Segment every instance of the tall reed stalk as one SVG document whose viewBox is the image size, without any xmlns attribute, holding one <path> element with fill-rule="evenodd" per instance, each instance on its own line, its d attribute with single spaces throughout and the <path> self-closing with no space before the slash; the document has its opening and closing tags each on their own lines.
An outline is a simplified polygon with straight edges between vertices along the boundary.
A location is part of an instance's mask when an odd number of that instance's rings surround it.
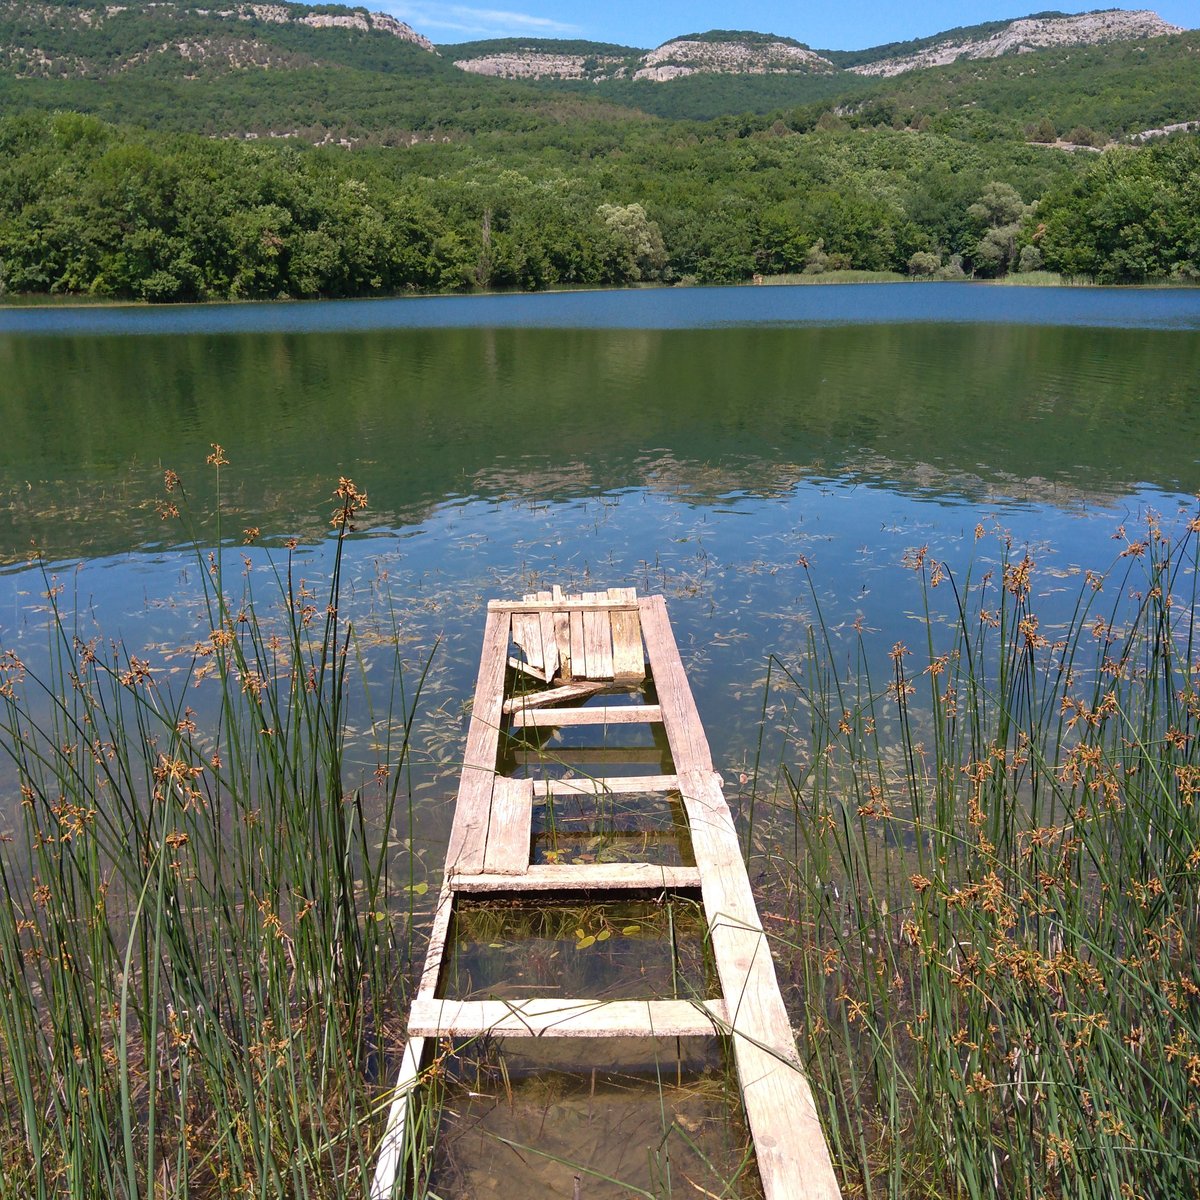
<svg viewBox="0 0 1200 1200">
<path fill-rule="evenodd" d="M 292 552 L 276 573 L 278 595 L 262 605 L 240 569 L 235 599 L 224 571 L 231 550 L 198 551 L 206 628 L 175 680 L 121 646 L 81 641 L 56 586 L 50 586 L 49 673 L 34 679 L 10 651 L 0 672 L 0 740 L 21 800 L 0 858 L 0 1197 L 359 1197 L 371 1170 L 386 1098 L 385 1031 L 402 1010 L 409 931 L 405 886 L 388 882 L 393 815 L 401 794 L 408 723 L 402 689 L 372 719 L 379 758 L 373 775 L 356 779 L 346 763 L 348 712 L 365 708 L 365 679 L 355 678 L 356 633 L 340 606 L 345 537 L 366 497 L 344 479 L 337 490 L 334 561 L 320 597 L 295 577 Z M 178 479 L 169 471 L 166 514 L 188 516 Z M 209 461 L 219 476 L 226 459 L 216 446 Z"/>
<path fill-rule="evenodd" d="M 786 705 L 792 716 L 779 767 L 795 830 L 793 852 L 774 859 L 773 887 L 795 930 L 791 958 L 808 1062 L 847 1194 L 885 1197 L 1180 1197 L 1200 1194 L 1200 678 L 1196 606 L 1198 518 L 1170 534 L 1154 518 L 1103 577 L 1089 572 L 1070 615 L 1054 627 L 1039 619 L 1035 561 L 1004 544 L 996 573 L 960 581 L 920 550 L 910 557 L 925 602 L 924 643 L 875 660 L 862 639 L 847 656 L 816 621 L 803 654 L 773 666 L 771 706 Z"/>
</svg>

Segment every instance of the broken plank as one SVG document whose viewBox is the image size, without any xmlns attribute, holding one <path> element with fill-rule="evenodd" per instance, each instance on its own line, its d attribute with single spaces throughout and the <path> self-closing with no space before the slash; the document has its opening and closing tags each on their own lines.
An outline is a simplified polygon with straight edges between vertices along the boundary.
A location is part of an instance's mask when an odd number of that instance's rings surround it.
<svg viewBox="0 0 1200 1200">
<path fill-rule="evenodd" d="M 505 876 L 522 874 L 529 866 L 531 836 L 533 781 L 529 779 L 514 779 L 497 777 L 493 788 L 490 819 L 483 866 L 485 872 Z"/>
<path fill-rule="evenodd" d="M 512 714 L 512 728 L 537 727 L 658 723 L 662 721 L 661 707 L 654 705 L 623 705 L 619 706 L 599 706 L 592 708 L 566 708 L 518 710 Z"/>
<path fill-rule="evenodd" d="M 508 698 L 504 701 L 503 710 L 506 714 L 525 709 L 531 709 L 588 697 L 606 689 L 609 685 L 601 681 L 581 681 L 564 684 L 544 690 L 526 693 Z"/>
<path fill-rule="evenodd" d="M 413 1002 L 408 1021 L 409 1036 L 472 1037 L 487 1034 L 522 1037 L 559 1036 L 584 1037 L 664 1037 L 713 1036 L 725 1027 L 725 1006 L 720 1000 L 619 1001 L 543 998 L 514 1001 L 464 1001 L 419 997 Z"/>
<path fill-rule="evenodd" d="M 570 678 L 572 673 L 570 625 L 570 613 L 557 606 L 552 613 L 552 621 L 562 675 L 564 679 Z M 563 597 L 562 588 L 555 584 L 552 595 L 555 601 L 561 601 Z"/>
<path fill-rule="evenodd" d="M 512 640 L 524 654 L 524 670 L 529 674 L 544 681 L 549 678 L 545 668 L 541 647 L 540 619 L 536 613 L 517 613 L 512 615 Z"/>
<path fill-rule="evenodd" d="M 555 613 L 550 610 L 543 610 L 537 613 L 541 646 L 542 662 L 546 680 L 551 681 L 559 671 L 560 661 L 559 650 L 555 632 Z M 546 591 L 537 593 L 537 600 L 549 602 L 552 598 L 552 592 Z"/>
<path fill-rule="evenodd" d="M 700 874 L 696 868 L 642 863 L 617 863 L 589 864 L 531 864 L 523 875 L 505 875 L 483 874 L 472 876 L 458 876 L 452 882 L 456 893 L 600 890 L 689 891 L 700 887 Z"/>
</svg>

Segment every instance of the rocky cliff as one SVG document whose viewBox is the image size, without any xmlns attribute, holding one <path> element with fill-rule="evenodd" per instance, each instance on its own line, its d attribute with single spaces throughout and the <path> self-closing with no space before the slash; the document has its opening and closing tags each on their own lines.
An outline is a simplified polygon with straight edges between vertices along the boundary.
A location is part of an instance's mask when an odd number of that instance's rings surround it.
<svg viewBox="0 0 1200 1200">
<path fill-rule="evenodd" d="M 660 82 L 698 73 L 734 74 L 830 73 L 836 69 L 832 62 L 795 42 L 783 39 L 719 40 L 680 38 L 665 43 L 643 56 L 632 77 Z"/>
<path fill-rule="evenodd" d="M 961 59 L 984 59 L 1056 46 L 1092 45 L 1115 41 L 1151 38 L 1182 32 L 1180 28 L 1164 21 L 1156 13 L 1147 10 L 1133 11 L 1112 10 L 1072 16 L 1033 17 L 1015 20 L 985 37 L 938 40 L 912 53 L 852 66 L 848 70 L 867 76 L 894 76 L 908 71 L 946 65 Z"/>
</svg>

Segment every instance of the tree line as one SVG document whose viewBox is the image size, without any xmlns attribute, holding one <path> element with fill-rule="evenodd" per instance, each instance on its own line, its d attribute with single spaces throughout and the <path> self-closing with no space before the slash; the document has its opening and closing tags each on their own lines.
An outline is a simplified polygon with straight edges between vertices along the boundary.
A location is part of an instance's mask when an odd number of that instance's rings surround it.
<svg viewBox="0 0 1200 1200">
<path fill-rule="evenodd" d="M 638 125 L 624 131 L 556 129 L 484 146 L 477 140 L 358 151 L 148 132 L 69 112 L 0 119 L 0 289 L 15 293 L 60 293 L 159 301 L 349 296 L 403 292 L 670 282 L 738 282 L 757 274 L 812 273 L 847 268 L 941 277 L 992 276 L 1040 267 L 1109 281 L 1200 276 L 1200 226 L 1196 138 L 1081 157 L 1013 143 L 990 145 L 889 129 L 796 132 L 776 125 Z"/>
</svg>

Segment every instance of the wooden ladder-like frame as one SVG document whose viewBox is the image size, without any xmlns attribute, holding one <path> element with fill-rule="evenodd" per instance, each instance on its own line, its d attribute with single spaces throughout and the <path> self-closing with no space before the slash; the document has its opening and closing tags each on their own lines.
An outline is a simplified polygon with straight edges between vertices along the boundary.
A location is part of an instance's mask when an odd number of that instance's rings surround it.
<svg viewBox="0 0 1200 1200">
<path fill-rule="evenodd" d="M 370 1194 L 373 1200 L 403 1195 L 406 1132 L 429 1041 L 492 1034 L 513 1037 L 643 1037 L 728 1036 L 766 1200 L 836 1200 L 840 1193 L 807 1079 L 802 1070 L 768 944 L 760 922 L 731 817 L 661 596 L 638 597 L 632 588 L 567 596 L 556 588 L 514 602 L 489 602 L 479 672 L 446 864 L 424 968 L 408 1021 L 408 1038 Z M 709 1001 L 550 999 L 460 1001 L 436 996 L 456 896 L 577 891 L 614 897 L 630 891 L 699 891 L 721 995 Z M 581 792 L 679 792 L 689 827 L 696 867 L 643 864 L 530 864 L 534 797 Z M 497 773 L 500 739 L 503 728 L 621 723 L 660 723 L 670 748 L 675 774 L 587 779 L 513 779 Z M 646 677 L 646 659 L 659 703 L 598 707 L 560 707 L 622 684 L 637 685 Z M 506 697 L 505 680 L 510 665 L 536 684 L 536 691 Z"/>
</svg>

